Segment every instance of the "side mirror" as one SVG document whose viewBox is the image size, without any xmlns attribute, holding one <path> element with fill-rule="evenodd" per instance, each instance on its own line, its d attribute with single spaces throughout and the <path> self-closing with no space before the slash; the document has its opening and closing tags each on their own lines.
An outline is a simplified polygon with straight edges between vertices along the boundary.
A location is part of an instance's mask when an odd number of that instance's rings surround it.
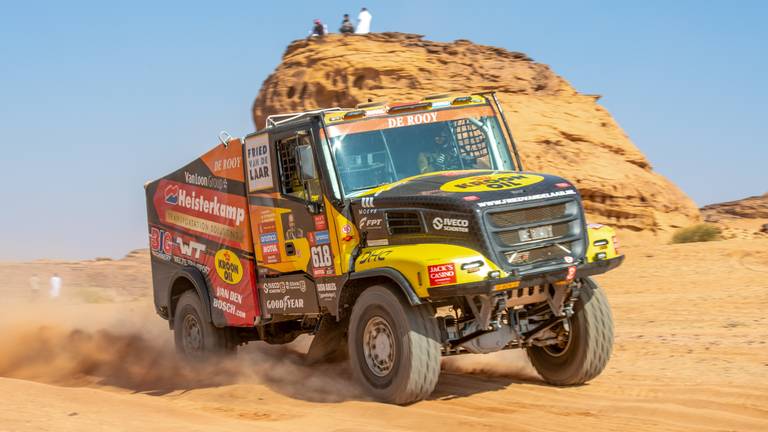
<svg viewBox="0 0 768 432">
<path fill-rule="evenodd" d="M 317 178 L 312 149 L 310 145 L 301 145 L 297 147 L 297 155 L 299 160 L 300 174 L 302 180 L 305 181 L 312 180 Z"/>
</svg>

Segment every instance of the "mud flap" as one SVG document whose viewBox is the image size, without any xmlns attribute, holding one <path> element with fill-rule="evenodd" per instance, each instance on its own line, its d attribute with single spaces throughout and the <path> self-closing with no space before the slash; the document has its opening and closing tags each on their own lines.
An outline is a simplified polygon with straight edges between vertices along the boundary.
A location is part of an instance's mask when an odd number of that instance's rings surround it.
<svg viewBox="0 0 768 432">
<path fill-rule="evenodd" d="M 337 321 L 334 317 L 327 315 L 322 318 L 319 328 L 312 341 L 304 362 L 308 364 L 327 363 L 337 362 L 345 360 L 347 354 L 346 337 L 348 324 L 348 320 Z"/>
</svg>

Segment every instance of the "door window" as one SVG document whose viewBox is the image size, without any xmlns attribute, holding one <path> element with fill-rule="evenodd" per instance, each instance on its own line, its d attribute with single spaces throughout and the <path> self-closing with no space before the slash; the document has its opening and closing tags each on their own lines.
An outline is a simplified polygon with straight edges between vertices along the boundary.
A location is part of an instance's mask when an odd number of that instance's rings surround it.
<svg viewBox="0 0 768 432">
<path fill-rule="evenodd" d="M 276 141 L 281 173 L 281 187 L 283 193 L 303 200 L 316 202 L 321 200 L 321 191 L 319 178 L 314 160 L 310 131 L 299 131 L 298 134 Z"/>
</svg>

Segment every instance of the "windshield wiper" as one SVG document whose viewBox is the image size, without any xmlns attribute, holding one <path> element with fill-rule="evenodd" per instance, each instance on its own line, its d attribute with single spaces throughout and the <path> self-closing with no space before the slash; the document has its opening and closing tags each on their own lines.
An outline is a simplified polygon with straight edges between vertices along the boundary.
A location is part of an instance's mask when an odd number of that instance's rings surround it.
<svg viewBox="0 0 768 432">
<path fill-rule="evenodd" d="M 365 190 L 371 189 L 386 185 L 391 183 L 393 182 L 384 182 L 376 185 L 368 186 L 367 186 L 359 188 L 353 189 L 350 192 L 352 193 L 360 191 Z"/>
</svg>

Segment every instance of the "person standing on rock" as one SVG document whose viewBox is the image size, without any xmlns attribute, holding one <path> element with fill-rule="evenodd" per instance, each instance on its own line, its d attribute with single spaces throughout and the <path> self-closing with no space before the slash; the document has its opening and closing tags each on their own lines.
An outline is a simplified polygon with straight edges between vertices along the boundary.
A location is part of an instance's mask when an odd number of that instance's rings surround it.
<svg viewBox="0 0 768 432">
<path fill-rule="evenodd" d="M 53 301 L 59 298 L 61 293 L 62 279 L 56 272 L 50 279 L 50 296 Z"/>
<path fill-rule="evenodd" d="M 345 34 L 351 34 L 355 32 L 354 24 L 350 21 L 349 14 L 344 14 L 342 23 L 340 29 L 339 28 L 340 33 Z"/>
<path fill-rule="evenodd" d="M 372 17 L 371 13 L 366 9 L 368 8 L 363 7 L 358 15 L 358 19 L 357 28 L 355 32 L 357 34 L 366 34 L 370 33 Z"/>
</svg>

